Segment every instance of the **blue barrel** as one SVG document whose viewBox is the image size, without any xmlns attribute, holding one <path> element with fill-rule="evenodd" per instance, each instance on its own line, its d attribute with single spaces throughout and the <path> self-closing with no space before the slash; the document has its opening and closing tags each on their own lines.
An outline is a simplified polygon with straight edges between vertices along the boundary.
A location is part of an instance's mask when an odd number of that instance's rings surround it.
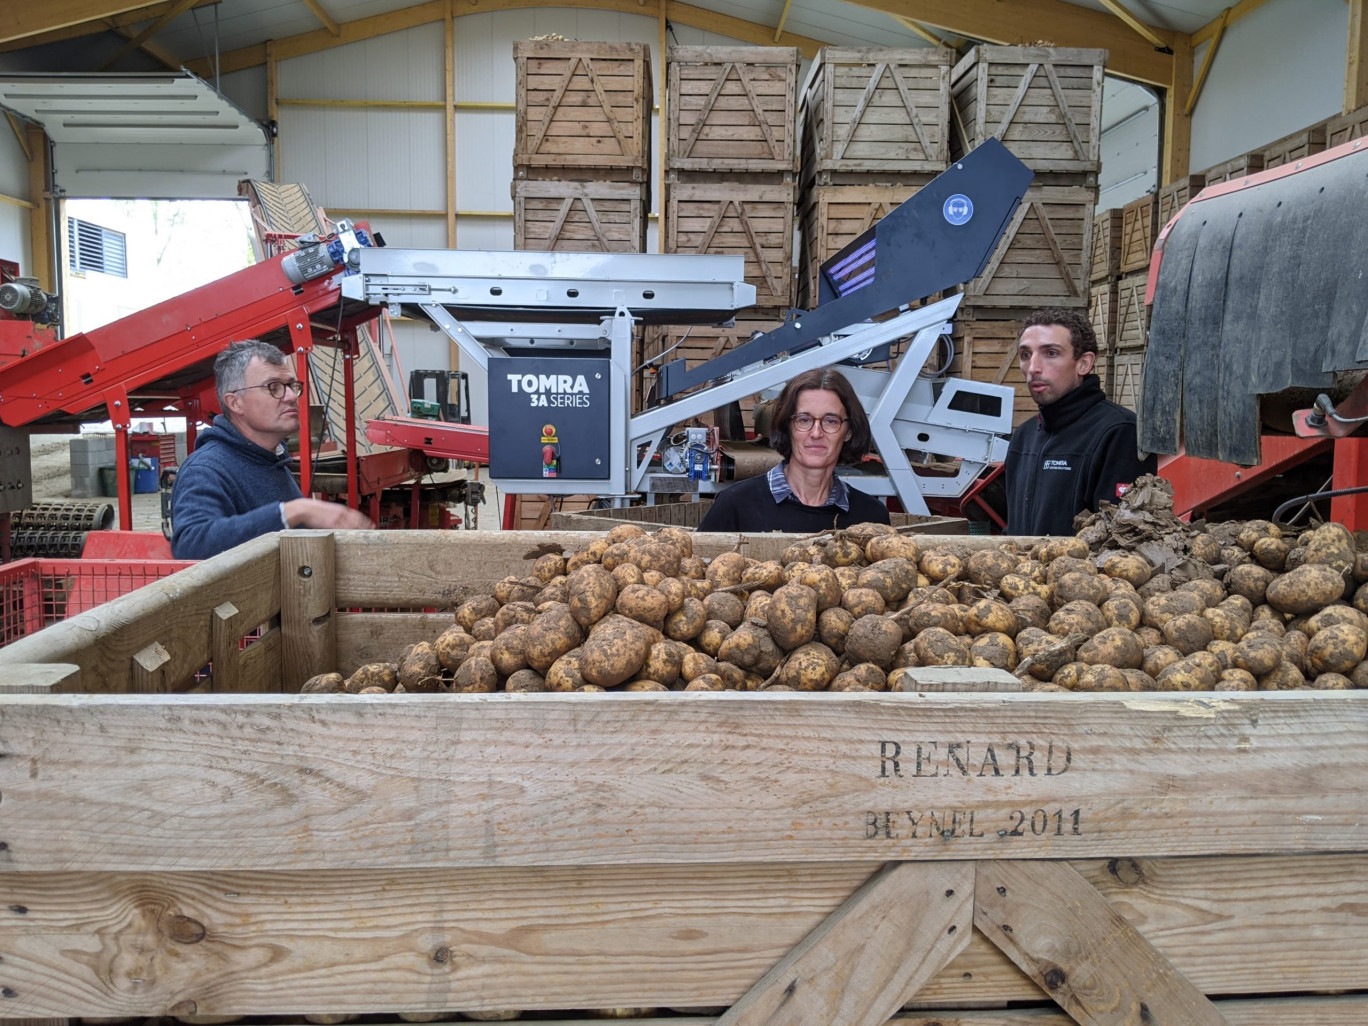
<svg viewBox="0 0 1368 1026">
<path fill-rule="evenodd" d="M 140 457 L 129 461 L 132 473 L 134 493 L 155 493 L 158 489 L 159 462 L 156 458 L 145 457 Z"/>
</svg>

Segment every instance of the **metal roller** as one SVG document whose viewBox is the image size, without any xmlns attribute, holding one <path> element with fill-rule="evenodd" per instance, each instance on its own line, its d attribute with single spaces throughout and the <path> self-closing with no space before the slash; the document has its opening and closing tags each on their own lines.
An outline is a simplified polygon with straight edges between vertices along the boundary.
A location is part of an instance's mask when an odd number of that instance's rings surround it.
<svg viewBox="0 0 1368 1026">
<path fill-rule="evenodd" d="M 12 552 L 16 558 L 80 558 L 87 538 L 87 531 L 20 528 L 13 531 L 11 537 Z"/>
<path fill-rule="evenodd" d="M 16 514 L 12 525 L 17 529 L 44 529 L 66 531 L 108 530 L 113 528 L 115 520 L 115 511 L 112 503 L 101 501 L 83 502 L 45 501 L 36 504 Z"/>
</svg>

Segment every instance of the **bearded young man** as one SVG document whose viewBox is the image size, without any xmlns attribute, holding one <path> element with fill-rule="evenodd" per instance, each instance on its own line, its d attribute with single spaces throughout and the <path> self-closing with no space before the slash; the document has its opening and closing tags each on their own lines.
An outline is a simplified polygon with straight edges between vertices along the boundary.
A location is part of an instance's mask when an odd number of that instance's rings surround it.
<svg viewBox="0 0 1368 1026">
<path fill-rule="evenodd" d="M 1116 502 L 1139 476 L 1157 472 L 1156 456 L 1138 457 L 1136 414 L 1108 400 L 1093 369 L 1098 355 L 1095 332 L 1081 311 L 1051 308 L 1037 311 L 1028 318 L 1018 344 L 1018 363 L 1040 413 L 1014 430 L 1005 464 L 1008 501 L 1007 533 L 1019 535 L 1073 535 L 1073 519 L 1079 512 L 1096 511 L 1101 500 Z"/>
</svg>

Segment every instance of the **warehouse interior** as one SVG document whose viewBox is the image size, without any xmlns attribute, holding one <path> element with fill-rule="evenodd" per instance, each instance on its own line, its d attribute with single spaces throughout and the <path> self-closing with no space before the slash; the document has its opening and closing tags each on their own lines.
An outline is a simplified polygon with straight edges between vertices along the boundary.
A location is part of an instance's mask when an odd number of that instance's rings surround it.
<svg viewBox="0 0 1368 1026">
<path fill-rule="evenodd" d="M 604 1026 L 1366 1026 L 1368 986 L 1368 0 L 35 0 L 0 3 L 0 1026 Z"/>
<path fill-rule="evenodd" d="M 1083 224 L 1094 249 L 1124 208 L 1177 182 L 1359 109 L 1365 102 L 1360 5 L 1336 0 L 1242 2 L 1121 0 L 925 3 L 908 0 L 715 0 L 697 4 L 624 0 L 545 6 L 513 0 L 441 0 L 418 4 L 329 0 L 175 2 L 147 5 L 92 0 L 14 9 L 0 40 L 0 99 L 11 130 L 0 135 L 0 253 L 68 305 L 71 331 L 89 291 L 120 316 L 144 308 L 154 297 L 120 281 L 118 253 L 131 263 L 155 246 L 68 212 L 94 200 L 236 200 L 243 179 L 300 185 L 328 217 L 363 221 L 391 247 L 499 251 L 525 247 L 515 215 L 516 41 L 544 37 L 643 45 L 652 77 L 644 252 L 663 251 L 669 126 L 662 121 L 668 47 L 794 47 L 801 93 L 822 47 L 946 49 L 958 59 L 980 45 L 1044 45 L 1105 51 L 1095 174 L 1085 176 L 1095 220 Z M 376 338 L 383 362 L 396 380 L 415 369 L 467 374 L 467 418 L 488 424 L 487 380 L 449 338 L 411 317 L 392 317 Z M 1118 358 L 1110 388 L 1135 407 L 1139 390 L 1135 336 L 1118 327 Z M 794 218 L 796 293 L 768 306 L 763 295 L 747 324 L 759 328 L 774 309 L 803 298 L 802 211 Z M 996 329 L 982 322 L 959 356 L 1002 346 L 1012 319 L 1001 309 Z M 179 275 L 196 266 L 195 286 L 224 272 L 215 260 L 182 257 L 169 261 Z M 231 226 L 227 242 L 205 242 L 204 253 L 252 260 Z M 93 240 L 112 247 L 114 273 L 84 267 Z M 1132 289 L 1109 300 L 1124 323 L 1139 286 L 1131 265 Z M 1017 419 L 1028 407 L 1018 392 Z M 110 214 L 124 229 L 136 222 Z"/>
</svg>

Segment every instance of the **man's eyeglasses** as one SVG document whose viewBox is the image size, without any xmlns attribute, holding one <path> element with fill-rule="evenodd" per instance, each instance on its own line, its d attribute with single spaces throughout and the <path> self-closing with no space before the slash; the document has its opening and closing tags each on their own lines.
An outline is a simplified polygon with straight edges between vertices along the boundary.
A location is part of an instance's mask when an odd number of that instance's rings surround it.
<svg viewBox="0 0 1368 1026">
<path fill-rule="evenodd" d="M 273 380 L 264 384 L 254 385 L 231 390 L 230 393 L 234 393 L 257 388 L 265 389 L 272 398 L 278 400 L 282 399 L 287 392 L 297 397 L 302 394 L 304 386 L 302 381 L 296 380 L 286 382 L 277 380 Z"/>
<path fill-rule="evenodd" d="M 822 431 L 827 434 L 833 434 L 839 432 L 847 422 L 847 418 L 840 417 L 834 414 L 828 414 L 818 419 L 807 413 L 800 413 L 793 416 L 790 420 L 791 426 L 801 432 L 809 432 L 815 424 L 820 423 Z"/>
</svg>

